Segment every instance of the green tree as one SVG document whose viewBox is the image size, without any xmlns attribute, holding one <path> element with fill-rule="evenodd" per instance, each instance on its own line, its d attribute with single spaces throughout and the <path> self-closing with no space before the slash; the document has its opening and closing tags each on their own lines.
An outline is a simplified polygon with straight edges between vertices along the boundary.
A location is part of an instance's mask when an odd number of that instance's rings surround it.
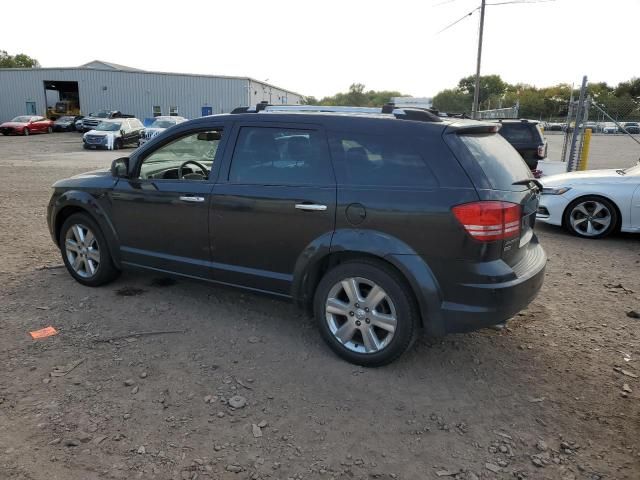
<svg viewBox="0 0 640 480">
<path fill-rule="evenodd" d="M 8 52 L 0 49 L 0 68 L 40 68 L 40 63 L 35 59 L 30 57 L 25 54 L 18 54 L 14 56 L 8 54 Z"/>
<path fill-rule="evenodd" d="M 458 89 L 445 89 L 433 97 L 433 107 L 440 111 L 451 113 L 469 113 L 471 110 L 472 100 L 472 95 L 462 92 Z"/>
<path fill-rule="evenodd" d="M 490 75 L 480 76 L 480 81 L 479 104 L 482 105 L 490 99 L 500 99 L 508 87 L 507 83 L 503 81 L 499 75 L 492 74 Z M 473 99 L 475 88 L 475 75 L 471 75 L 461 79 L 458 84 L 458 90 L 469 95 Z"/>
<path fill-rule="evenodd" d="M 359 83 L 355 83 L 350 86 L 348 91 L 335 94 L 335 95 L 322 98 L 320 101 L 312 97 L 308 97 L 320 105 L 333 106 L 353 106 L 380 107 L 391 100 L 392 97 L 406 96 L 397 91 L 375 91 L 373 90 L 365 91 L 365 85 Z M 306 104 L 311 104 L 308 100 Z"/>
</svg>

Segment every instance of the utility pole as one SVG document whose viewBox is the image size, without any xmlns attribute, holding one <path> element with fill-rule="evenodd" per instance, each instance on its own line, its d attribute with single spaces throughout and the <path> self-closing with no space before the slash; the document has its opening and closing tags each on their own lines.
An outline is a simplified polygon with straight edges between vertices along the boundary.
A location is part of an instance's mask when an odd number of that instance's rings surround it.
<svg viewBox="0 0 640 480">
<path fill-rule="evenodd" d="M 482 0 L 480 9 L 481 11 L 480 19 L 479 36 L 478 45 L 477 60 L 477 64 L 475 82 L 474 95 L 472 109 L 472 118 L 477 120 L 478 112 L 480 81 L 481 59 L 482 52 L 483 34 L 484 22 L 485 8 L 485 4 L 486 0 Z"/>
</svg>

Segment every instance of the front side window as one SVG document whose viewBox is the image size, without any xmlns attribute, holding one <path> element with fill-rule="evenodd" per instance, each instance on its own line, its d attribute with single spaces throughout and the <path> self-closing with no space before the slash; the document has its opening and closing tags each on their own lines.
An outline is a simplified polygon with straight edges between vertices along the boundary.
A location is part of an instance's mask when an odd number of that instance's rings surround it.
<svg viewBox="0 0 640 480">
<path fill-rule="evenodd" d="M 222 135 L 222 129 L 194 133 L 179 138 L 159 148 L 142 161 L 139 179 L 170 179 L 193 180 L 206 180 L 211 170 Z"/>
<path fill-rule="evenodd" d="M 229 173 L 229 181 L 242 184 L 275 185 L 326 185 L 332 183 L 332 173 L 325 140 L 319 131 L 266 127 L 242 127 L 238 136 Z"/>
<path fill-rule="evenodd" d="M 345 133 L 329 133 L 332 155 L 341 174 L 340 181 L 349 185 L 370 186 L 405 187 L 432 187 L 438 184 L 436 178 L 412 139 L 387 135 L 375 135 L 345 132 Z"/>
</svg>

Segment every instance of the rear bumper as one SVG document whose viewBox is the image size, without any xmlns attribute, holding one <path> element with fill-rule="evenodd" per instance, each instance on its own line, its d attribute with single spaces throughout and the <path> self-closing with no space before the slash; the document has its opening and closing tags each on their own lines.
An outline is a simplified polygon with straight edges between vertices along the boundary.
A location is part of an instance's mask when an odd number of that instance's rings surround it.
<svg viewBox="0 0 640 480">
<path fill-rule="evenodd" d="M 543 284 L 547 258 L 542 246 L 535 240 L 529 246 L 527 252 L 522 260 L 511 268 L 513 274 L 511 279 L 495 283 L 461 283 L 456 285 L 466 302 L 455 302 L 443 301 L 441 313 L 444 329 L 448 333 L 466 332 L 502 323 L 512 317 L 517 313 L 528 306 L 538 293 Z"/>
<path fill-rule="evenodd" d="M 511 267 L 501 260 L 480 263 L 445 260 L 439 262 L 433 258 L 429 260 L 417 255 L 396 255 L 391 257 L 394 264 L 407 278 L 417 298 L 426 334 L 438 336 L 448 333 L 467 332 L 502 323 L 526 307 L 535 298 L 543 283 L 547 257 L 535 234 L 526 247 L 526 252 L 518 263 Z"/>
</svg>

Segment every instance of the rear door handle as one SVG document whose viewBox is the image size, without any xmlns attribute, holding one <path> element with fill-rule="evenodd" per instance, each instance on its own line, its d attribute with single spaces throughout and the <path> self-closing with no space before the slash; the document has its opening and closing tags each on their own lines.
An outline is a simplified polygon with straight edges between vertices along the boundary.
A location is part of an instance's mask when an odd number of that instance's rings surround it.
<svg viewBox="0 0 640 480">
<path fill-rule="evenodd" d="M 327 205 L 315 204 L 299 203 L 295 205 L 296 210 L 297 209 L 307 211 L 323 211 L 327 210 Z"/>
<path fill-rule="evenodd" d="M 204 197 L 194 196 L 181 196 L 178 198 L 182 201 L 196 203 L 204 202 L 205 198 Z"/>
</svg>

